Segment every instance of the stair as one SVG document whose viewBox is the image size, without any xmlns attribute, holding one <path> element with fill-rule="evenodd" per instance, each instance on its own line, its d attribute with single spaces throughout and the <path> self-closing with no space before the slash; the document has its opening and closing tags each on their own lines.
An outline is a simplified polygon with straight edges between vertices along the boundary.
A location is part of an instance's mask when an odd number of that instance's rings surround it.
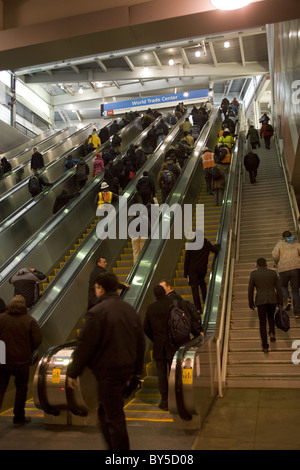
<svg viewBox="0 0 300 470">
<path fill-rule="evenodd" d="M 300 338 L 300 322 L 290 312 L 290 330 L 286 333 L 276 328 L 276 342 L 270 342 L 270 349 L 268 353 L 262 352 L 257 311 L 250 310 L 248 306 L 248 286 L 250 274 L 255 268 L 255 264 L 258 257 L 266 258 L 269 268 L 274 269 L 274 264 L 271 253 L 284 230 L 294 231 L 294 226 L 282 169 L 279 164 L 275 148 L 268 150 L 261 148 L 256 150 L 260 160 L 256 184 L 250 184 L 247 171 L 243 182 L 241 208 L 241 220 L 239 258 L 235 265 L 232 298 L 226 383 L 227 387 L 290 388 L 300 388 L 300 367 L 292 363 L 292 344 L 293 340 Z"/>
</svg>

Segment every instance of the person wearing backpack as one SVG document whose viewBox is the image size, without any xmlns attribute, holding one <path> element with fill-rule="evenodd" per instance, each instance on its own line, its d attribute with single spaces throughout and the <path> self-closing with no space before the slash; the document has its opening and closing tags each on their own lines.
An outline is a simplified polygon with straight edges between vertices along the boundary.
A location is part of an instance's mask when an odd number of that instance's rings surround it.
<svg viewBox="0 0 300 470">
<path fill-rule="evenodd" d="M 166 295 L 164 288 L 160 285 L 154 285 L 153 292 L 156 300 L 147 307 L 143 325 L 145 334 L 153 344 L 153 357 L 156 363 L 158 379 L 158 386 L 161 396 L 161 400 L 159 404 L 159 408 L 165 411 L 168 411 L 168 377 L 173 357 L 176 351 L 176 347 L 170 342 L 169 333 L 169 313 L 174 301 Z"/>
<path fill-rule="evenodd" d="M 144 171 L 142 177 L 138 180 L 136 188 L 138 193 L 142 200 L 142 204 L 146 206 L 149 202 L 153 204 L 153 198 L 155 195 L 155 188 L 154 183 L 152 179 L 149 175 L 147 171 Z"/>
<path fill-rule="evenodd" d="M 33 197 L 41 193 L 44 188 L 44 187 L 48 187 L 52 186 L 52 185 L 44 175 L 40 175 L 38 174 L 40 173 L 36 172 L 29 178 L 28 187 L 29 191 Z"/>
<path fill-rule="evenodd" d="M 258 132 L 256 128 L 252 125 L 250 125 L 248 132 L 246 136 L 246 143 L 248 138 L 249 138 L 250 144 L 252 148 L 252 149 L 256 149 L 257 146 L 260 147 L 260 141 Z"/>
<path fill-rule="evenodd" d="M 257 269 L 251 273 L 248 286 L 248 296 L 249 308 L 253 310 L 257 307 L 258 315 L 259 316 L 260 332 L 263 352 L 267 353 L 269 349 L 266 324 L 268 319 L 270 341 L 276 341 L 275 332 L 275 322 L 274 317 L 276 305 L 282 305 L 283 303 L 282 290 L 278 276 L 275 270 L 268 269 L 266 260 L 263 258 L 257 258 L 256 265 Z M 254 291 L 256 291 L 256 297 L 254 302 Z"/>
<path fill-rule="evenodd" d="M 93 165 L 93 177 L 94 177 L 103 170 L 104 166 L 104 162 L 102 158 L 100 153 L 97 153 L 95 157 L 95 159 Z"/>
<path fill-rule="evenodd" d="M 64 166 L 64 172 L 65 172 L 74 167 L 79 161 L 78 159 L 73 159 L 72 155 L 69 155 L 66 160 Z"/>
<path fill-rule="evenodd" d="M 273 136 L 274 132 L 274 130 L 272 126 L 266 121 L 264 121 L 260 130 L 260 135 L 261 139 L 263 137 L 265 143 L 265 147 L 266 149 L 270 149 L 270 145 L 271 137 Z"/>
<path fill-rule="evenodd" d="M 76 172 L 75 176 L 77 188 L 78 191 L 82 189 L 85 185 L 87 181 L 89 173 L 89 167 L 84 159 L 85 158 L 80 158 L 76 168 Z"/>
<path fill-rule="evenodd" d="M 175 178 L 173 173 L 169 170 L 167 163 L 164 163 L 162 166 L 160 171 L 158 175 L 158 185 L 161 190 L 161 196 L 162 202 L 163 204 L 166 200 L 175 182 Z"/>
<path fill-rule="evenodd" d="M 250 151 L 249 153 L 244 156 L 244 165 L 246 170 L 249 174 L 250 183 L 252 184 L 256 182 L 257 170 L 259 166 L 260 162 L 260 160 L 257 154 L 253 152 Z"/>
<path fill-rule="evenodd" d="M 160 284 L 164 289 L 166 293 L 167 297 L 177 304 L 179 308 L 183 310 L 188 317 L 191 325 L 191 329 L 190 333 L 195 337 L 204 336 L 202 326 L 201 315 L 198 315 L 196 308 L 192 303 L 184 299 L 174 290 L 170 281 L 165 279 L 160 282 Z"/>
</svg>

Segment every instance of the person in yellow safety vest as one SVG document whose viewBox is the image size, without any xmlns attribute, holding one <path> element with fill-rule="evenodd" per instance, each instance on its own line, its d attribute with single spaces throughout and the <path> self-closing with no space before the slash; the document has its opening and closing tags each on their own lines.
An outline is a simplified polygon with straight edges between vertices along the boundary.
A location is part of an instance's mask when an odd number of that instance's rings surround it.
<svg viewBox="0 0 300 470">
<path fill-rule="evenodd" d="M 101 142 L 100 139 L 96 133 L 96 131 L 95 129 L 89 139 L 88 144 L 92 146 L 94 150 L 100 147 L 101 146 Z"/>
<path fill-rule="evenodd" d="M 212 180 L 211 169 L 215 164 L 214 153 L 207 147 L 201 152 L 200 157 L 202 161 L 202 165 L 204 172 L 204 177 L 206 182 L 206 186 L 207 194 L 209 195 L 213 195 L 212 186 L 213 178 Z"/>
<path fill-rule="evenodd" d="M 233 148 L 235 144 L 235 140 L 233 136 L 228 128 L 225 128 L 223 134 L 219 139 L 218 142 L 219 144 L 223 144 L 227 146 L 232 153 Z"/>
<path fill-rule="evenodd" d="M 100 189 L 100 191 L 97 195 L 95 201 L 98 209 L 101 205 L 108 204 L 112 204 L 118 200 L 118 195 L 109 190 L 109 186 L 106 182 L 102 182 Z"/>
</svg>

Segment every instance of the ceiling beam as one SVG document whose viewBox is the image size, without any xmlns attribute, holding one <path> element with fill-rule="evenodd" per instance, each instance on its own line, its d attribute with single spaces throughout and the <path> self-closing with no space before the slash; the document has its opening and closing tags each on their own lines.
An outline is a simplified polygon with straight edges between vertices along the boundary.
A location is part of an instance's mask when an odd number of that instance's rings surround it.
<svg viewBox="0 0 300 470">
<path fill-rule="evenodd" d="M 170 78 L 185 76 L 185 77 L 198 75 L 203 76 L 212 76 L 216 77 L 221 76 L 253 76 L 259 74 L 265 74 L 268 70 L 268 61 L 265 62 L 253 62 L 245 64 L 244 66 L 240 63 L 219 63 L 217 68 L 212 64 L 190 64 L 190 68 L 186 68 L 171 66 L 166 66 L 161 69 L 154 67 L 150 67 L 146 75 L 143 67 L 135 67 L 135 71 L 117 70 L 113 70 L 104 74 L 95 70 L 88 70 L 82 71 L 78 74 L 70 72 L 56 72 L 55 77 L 46 75 L 37 73 L 32 76 L 23 76 L 24 83 L 31 84 L 56 83 L 74 83 L 89 81 L 97 82 L 98 81 L 112 81 L 149 79 Z"/>
</svg>

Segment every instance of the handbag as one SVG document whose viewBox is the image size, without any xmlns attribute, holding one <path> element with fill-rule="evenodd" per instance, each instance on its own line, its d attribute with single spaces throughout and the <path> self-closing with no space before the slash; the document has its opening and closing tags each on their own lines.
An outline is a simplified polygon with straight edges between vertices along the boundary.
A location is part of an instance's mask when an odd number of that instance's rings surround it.
<svg viewBox="0 0 300 470">
<path fill-rule="evenodd" d="M 276 327 L 286 332 L 290 329 L 290 320 L 289 316 L 285 310 L 283 309 L 282 305 L 279 305 L 278 309 L 275 314 L 275 323 Z"/>
</svg>

